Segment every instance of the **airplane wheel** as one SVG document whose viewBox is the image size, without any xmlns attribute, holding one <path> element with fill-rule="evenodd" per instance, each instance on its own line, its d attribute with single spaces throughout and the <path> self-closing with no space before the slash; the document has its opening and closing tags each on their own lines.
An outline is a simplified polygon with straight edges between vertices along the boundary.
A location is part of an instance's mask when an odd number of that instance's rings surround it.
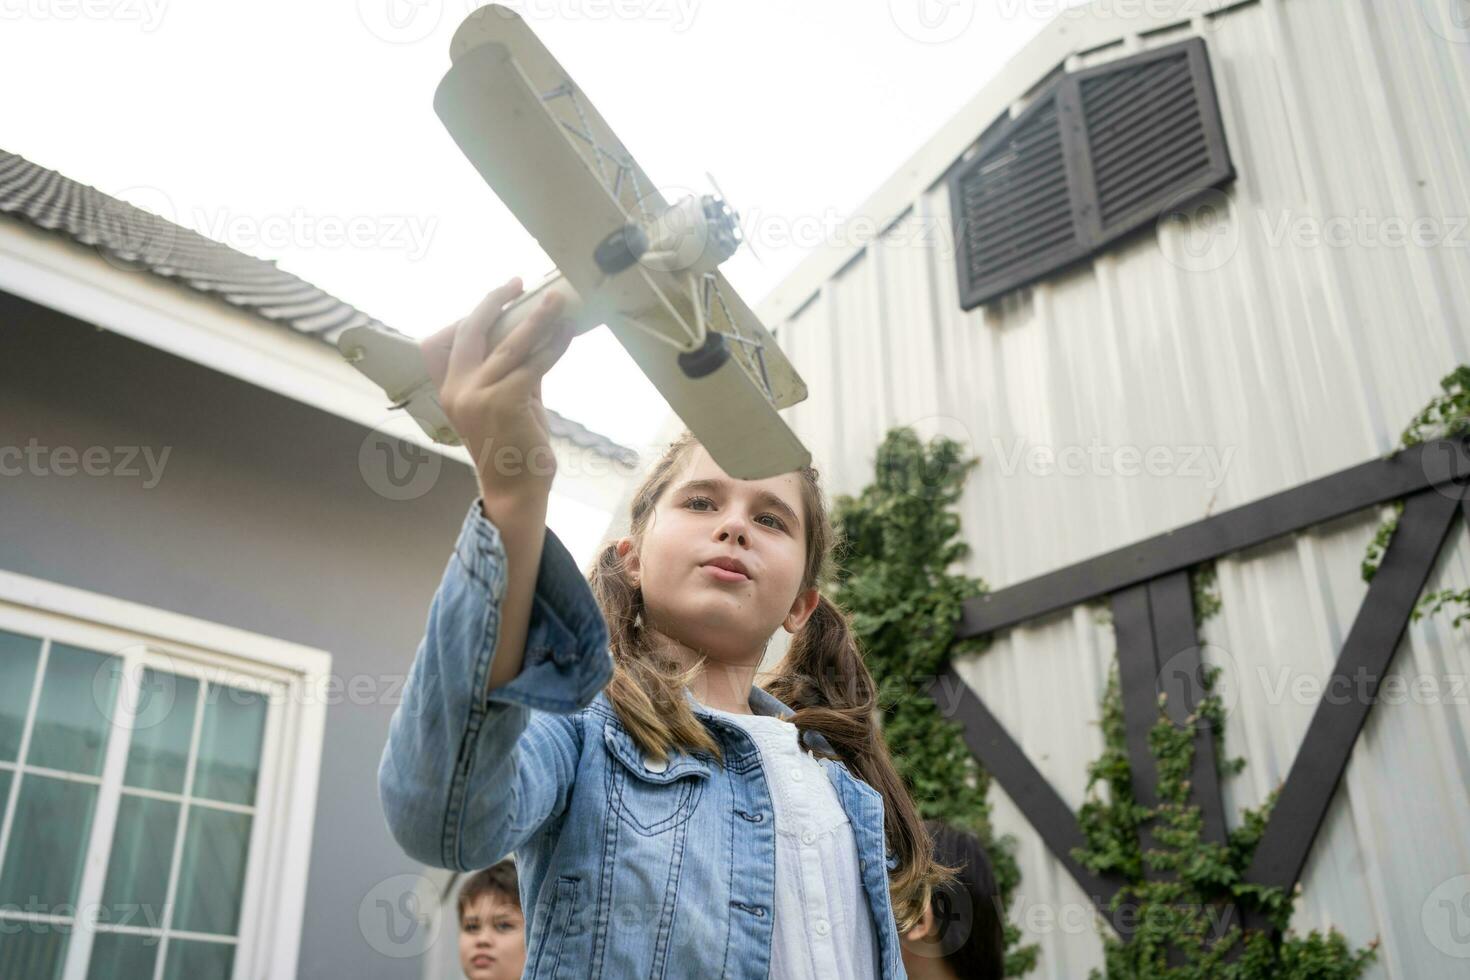
<svg viewBox="0 0 1470 980">
<path fill-rule="evenodd" d="M 677 358 L 679 366 L 689 378 L 696 379 L 709 375 L 720 368 L 730 358 L 730 352 L 726 346 L 723 334 L 709 329 L 704 343 L 698 350 L 679 354 Z"/>
<path fill-rule="evenodd" d="M 601 271 L 607 275 L 614 275 L 631 267 L 647 250 L 649 243 L 646 233 L 641 227 L 633 224 L 627 224 L 605 238 L 594 251 L 594 259 Z"/>
</svg>

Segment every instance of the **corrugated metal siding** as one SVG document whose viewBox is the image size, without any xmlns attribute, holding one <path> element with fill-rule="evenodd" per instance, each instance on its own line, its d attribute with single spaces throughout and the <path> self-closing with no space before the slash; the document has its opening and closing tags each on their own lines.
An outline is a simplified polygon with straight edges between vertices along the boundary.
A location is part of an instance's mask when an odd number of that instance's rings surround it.
<svg viewBox="0 0 1470 980">
<path fill-rule="evenodd" d="M 894 424 L 965 439 L 982 458 L 960 505 L 973 556 L 965 571 L 1003 587 L 1383 454 L 1453 366 L 1470 361 L 1470 214 L 1470 45 L 1441 38 L 1431 27 L 1434 6 L 1371 0 L 1262 0 L 1139 39 L 1113 14 L 1122 44 L 1071 59 L 1075 69 L 1199 33 L 1207 38 L 1238 181 L 1224 192 L 1215 248 L 1190 257 L 1186 228 L 1166 222 L 1080 267 L 968 315 L 958 309 L 950 229 L 945 184 L 915 189 L 906 218 L 826 281 L 812 301 L 779 326 L 781 340 L 813 394 L 785 414 L 824 468 L 830 493 L 854 493 L 872 477 L 872 448 Z M 1436 680 L 1440 704 L 1379 704 L 1371 714 L 1306 868 L 1296 927 L 1338 926 L 1354 943 L 1383 940 L 1374 978 L 1462 977 L 1465 963 L 1435 949 L 1420 918 L 1436 884 L 1469 871 L 1470 706 L 1449 688 L 1470 674 L 1470 645 L 1445 617 L 1412 624 L 1393 672 Z M 1224 788 L 1233 826 L 1239 806 L 1256 806 L 1285 776 L 1317 699 L 1273 695 L 1283 682 L 1325 679 L 1366 590 L 1357 570 L 1379 514 L 1369 512 L 1219 562 L 1222 614 L 1206 627 L 1207 657 L 1226 665 L 1238 695 L 1227 724 L 1228 749 L 1249 762 Z M 1115 647 L 1110 629 L 1084 607 L 1011 630 L 962 671 L 1070 805 L 1083 802 L 1086 764 L 1101 751 L 1097 706 Z M 1043 949 L 1037 977 L 1077 978 L 1102 961 L 1085 898 L 998 789 L 997 824 L 1017 836 L 1024 880 L 1015 919 Z M 1041 475 L 1007 461 L 1014 449 L 1087 447 L 1168 447 L 1178 467 L 1198 448 L 1225 465 L 1217 486 L 1208 475 Z M 1429 219 L 1458 242 L 1438 247 L 1298 245 L 1273 239 L 1284 221 L 1358 217 Z M 1470 584 L 1470 550 L 1463 525 L 1454 531 L 1428 588 Z M 1041 904 L 1052 926 L 1028 928 L 1027 909 Z"/>
</svg>

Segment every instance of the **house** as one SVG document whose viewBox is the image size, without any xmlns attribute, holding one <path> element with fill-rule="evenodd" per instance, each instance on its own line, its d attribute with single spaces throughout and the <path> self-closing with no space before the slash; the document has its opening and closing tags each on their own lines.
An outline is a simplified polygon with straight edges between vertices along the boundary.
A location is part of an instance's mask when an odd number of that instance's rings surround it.
<svg viewBox="0 0 1470 980">
<path fill-rule="evenodd" d="M 371 318 L 301 279 L 9 153 L 0 153 L 0 667 L 0 919 L 0 974 L 12 976 L 417 978 L 440 923 L 431 912 L 448 874 L 421 868 L 393 842 L 378 806 L 376 773 L 389 722 L 476 480 L 464 451 L 439 446 L 393 418 L 380 391 L 343 361 L 331 341 L 340 330 Z M 638 461 L 633 451 L 551 411 L 554 451 L 600 463 L 560 469 L 549 514 L 609 514 Z M 584 563 L 596 540 L 566 538 Z"/>
<path fill-rule="evenodd" d="M 839 493 L 857 494 L 873 477 L 873 450 L 892 426 L 959 439 L 980 459 L 957 509 L 971 554 L 961 571 L 984 578 L 991 593 L 967 606 L 960 636 L 990 635 L 989 649 L 954 666 L 968 693 L 950 708 L 991 775 L 997 832 L 1014 835 L 1022 877 L 1010 917 L 1040 952 L 1035 976 L 1070 980 L 1100 966 L 1110 885 L 1072 860 L 1090 764 L 1104 748 L 1098 709 L 1112 665 L 1123 674 L 1135 795 L 1144 801 L 1155 786 L 1145 735 L 1171 662 L 1220 667 L 1228 693 L 1225 751 L 1247 761 L 1240 773 L 1216 772 L 1207 740 L 1195 754 L 1194 791 L 1214 840 L 1283 786 L 1248 879 L 1299 892 L 1293 928 L 1337 927 L 1356 948 L 1380 940 L 1372 978 L 1461 977 L 1469 950 L 1470 849 L 1460 828 L 1470 810 L 1470 705 L 1464 697 L 1470 646 L 1447 614 L 1406 622 L 1417 594 L 1466 587 L 1470 565 L 1452 447 L 1426 446 L 1384 461 L 1443 378 L 1470 356 L 1470 35 L 1447 3 L 1386 4 L 1363 0 L 1099 0 L 1061 12 L 756 308 L 810 386 L 811 397 L 784 414 Z M 1390 578 L 1364 582 L 1358 568 L 1388 503 L 1406 501 Z M 1187 571 L 1213 561 L 1221 607 L 1194 639 Z M 1354 697 L 1331 693 L 1358 675 L 1374 685 Z"/>
</svg>

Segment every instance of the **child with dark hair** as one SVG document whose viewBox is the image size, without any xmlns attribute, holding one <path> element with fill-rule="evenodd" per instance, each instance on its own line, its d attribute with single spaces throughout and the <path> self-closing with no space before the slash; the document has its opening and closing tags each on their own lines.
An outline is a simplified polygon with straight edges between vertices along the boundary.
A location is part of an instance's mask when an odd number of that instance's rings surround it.
<svg viewBox="0 0 1470 980">
<path fill-rule="evenodd" d="M 525 964 L 525 926 L 520 904 L 516 866 L 512 859 L 507 858 L 470 876 L 461 887 L 458 898 L 458 912 L 460 928 L 459 945 L 461 967 L 467 980 L 520 980 Z"/>
<path fill-rule="evenodd" d="M 1001 901 L 988 855 L 976 836 L 933 820 L 924 824 L 934 842 L 935 863 L 958 869 L 954 879 L 935 888 L 929 907 L 916 926 L 906 932 L 902 940 L 902 958 L 910 980 L 1000 980 L 1004 973 L 1004 938 Z"/>
</svg>

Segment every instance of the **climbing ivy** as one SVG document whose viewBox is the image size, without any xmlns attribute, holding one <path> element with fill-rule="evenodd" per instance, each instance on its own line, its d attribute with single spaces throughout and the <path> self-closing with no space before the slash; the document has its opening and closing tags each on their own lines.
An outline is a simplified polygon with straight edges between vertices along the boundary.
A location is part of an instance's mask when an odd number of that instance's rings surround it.
<svg viewBox="0 0 1470 980">
<path fill-rule="evenodd" d="M 1277 793 L 1244 814 L 1224 844 L 1205 842 L 1200 808 L 1188 801 L 1196 723 L 1212 727 L 1221 774 L 1238 773 L 1246 761 L 1223 758 L 1223 706 L 1214 685 L 1218 670 L 1205 670 L 1205 693 L 1188 727 L 1175 726 L 1161 708 L 1149 740 L 1158 774 L 1158 806 L 1144 808 L 1133 798 L 1119 685 L 1114 667 L 1101 703 L 1104 753 L 1089 766 L 1088 798 L 1078 816 L 1085 844 L 1073 857 L 1096 872 L 1117 875 L 1126 881 L 1113 904 L 1131 903 L 1139 927 L 1128 944 L 1105 935 L 1105 974 L 1094 970 L 1091 978 L 1187 980 L 1354 980 L 1375 956 L 1377 941 L 1354 951 L 1337 930 L 1296 935 L 1287 930 L 1295 897 L 1243 880 Z M 960 521 L 951 511 L 977 458 L 965 458 L 962 445 L 941 436 L 924 445 L 911 429 L 891 429 L 877 450 L 874 481 L 856 497 L 841 495 L 834 502 L 833 514 L 839 537 L 831 595 L 848 612 L 880 689 L 880 707 L 886 740 L 923 816 L 973 831 L 992 857 L 1002 901 L 1007 910 L 1021 878 L 1013 838 L 995 834 L 988 797 L 990 778 L 966 748 L 959 727 L 942 717 L 924 687 L 948 659 L 988 648 L 988 636 L 955 641 L 952 634 L 965 600 L 989 591 L 983 580 L 949 572 L 971 549 L 958 537 Z M 1205 942 L 1213 924 L 1231 901 L 1241 910 L 1258 909 L 1284 934 L 1278 943 L 1264 933 L 1231 927 L 1215 942 Z M 1197 627 L 1221 609 L 1212 562 L 1191 571 Z M 1035 967 L 1039 949 L 1006 920 L 1006 976 L 1020 977 Z M 1111 621 L 1106 602 L 1089 603 L 1100 625 Z M 1138 831 L 1148 823 L 1156 847 L 1143 851 Z M 1171 946 L 1183 952 L 1183 963 L 1166 962 Z M 1147 880 L 1148 871 L 1165 871 L 1164 880 Z"/>
<path fill-rule="evenodd" d="M 1417 415 L 1401 435 L 1398 451 L 1434 439 L 1463 438 L 1470 434 L 1470 366 L 1461 365 L 1439 381 L 1443 394 L 1435 397 Z M 1447 605 L 1462 607 L 1452 622 L 1452 628 L 1470 618 L 1470 589 L 1460 590 L 1445 589 L 1427 593 L 1419 599 L 1412 614 L 1413 621 L 1438 613 Z M 1363 581 L 1371 582 L 1402 516 L 1404 504 L 1401 498 L 1390 504 L 1394 513 L 1381 522 L 1367 548 L 1361 571 Z"/>
<path fill-rule="evenodd" d="M 885 739 L 924 819 L 938 819 L 976 834 L 991 857 L 999 890 L 1007 909 L 1020 877 L 1012 837 L 997 838 L 991 824 L 991 808 L 987 798 L 990 779 L 967 749 L 958 726 L 942 717 L 925 687 L 950 657 L 985 649 L 985 639 L 956 642 L 953 635 L 964 600 L 988 591 L 983 580 L 950 573 L 951 566 L 969 554 L 969 546 L 957 538 L 961 523 L 950 508 L 959 497 L 967 474 L 980 460 L 963 456 L 961 444 L 941 436 L 924 445 L 910 428 L 891 429 L 876 452 L 875 479 L 856 498 L 843 494 L 834 501 L 833 516 L 838 535 L 832 598 L 851 615 L 853 627 L 880 688 L 880 707 Z M 1021 944 L 1020 929 L 1005 921 L 1006 976 L 1021 976 L 1036 964 L 1037 946 Z"/>
<path fill-rule="evenodd" d="M 1104 751 L 1088 768 L 1087 798 L 1078 815 L 1085 845 L 1072 851 L 1075 859 L 1095 872 L 1117 876 L 1126 882 L 1111 902 L 1110 912 L 1124 910 L 1137 929 L 1129 942 L 1104 935 L 1105 972 L 1092 971 L 1091 980 L 1156 980 L 1347 980 L 1361 976 L 1375 955 L 1376 939 L 1364 949 L 1353 951 L 1337 930 L 1300 936 L 1287 932 L 1294 897 L 1243 880 L 1277 795 L 1274 790 L 1261 806 L 1246 810 L 1225 843 L 1204 841 L 1202 811 L 1189 798 L 1197 725 L 1213 731 L 1221 775 L 1240 773 L 1246 760 L 1224 758 L 1224 707 L 1215 686 L 1220 668 L 1205 667 L 1203 674 L 1204 695 L 1185 725 L 1176 725 L 1167 717 L 1165 697 L 1160 696 L 1158 717 L 1149 734 L 1149 749 L 1156 766 L 1158 805 L 1140 806 L 1133 794 L 1117 665 L 1112 668 L 1100 708 Z M 1212 564 L 1191 572 L 1197 629 L 1221 609 Z M 1245 932 L 1234 924 L 1222 932 L 1214 928 L 1232 902 L 1242 911 L 1259 910 L 1284 934 L 1279 944 L 1260 931 Z M 1148 825 L 1155 846 L 1145 852 L 1140 843 L 1140 830 Z M 1169 949 L 1178 950 L 1179 958 L 1171 963 Z"/>
</svg>

